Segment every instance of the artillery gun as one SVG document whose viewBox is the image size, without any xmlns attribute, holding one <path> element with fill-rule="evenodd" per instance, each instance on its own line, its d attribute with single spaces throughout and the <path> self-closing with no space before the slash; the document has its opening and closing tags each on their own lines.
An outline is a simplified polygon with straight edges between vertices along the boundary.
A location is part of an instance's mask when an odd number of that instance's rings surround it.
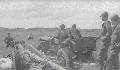
<svg viewBox="0 0 120 70">
<path fill-rule="evenodd" d="M 93 51 L 96 51 L 96 37 L 84 37 L 80 39 L 79 46 L 74 47 L 77 49 L 73 50 L 73 44 L 72 47 L 70 43 L 70 45 L 65 47 L 66 48 L 60 48 L 57 54 L 57 58 L 59 65 L 60 65 L 69 69 L 69 70 L 75 67 L 75 63 L 78 62 L 80 62 L 77 64 L 80 64 L 84 62 L 90 62 L 94 60 L 93 53 Z"/>
<path fill-rule="evenodd" d="M 74 67 L 77 65 L 75 64 L 80 64 L 85 63 L 92 62 L 94 61 L 93 52 L 94 51 L 96 51 L 96 37 L 83 37 L 80 39 L 79 46 L 74 47 L 71 39 L 69 42 L 68 40 L 69 46 L 67 46 L 63 48 L 59 48 L 59 44 L 57 43 L 55 43 L 55 38 L 45 37 L 44 37 L 39 40 L 41 40 L 40 45 L 36 48 L 40 50 L 40 49 L 45 53 L 49 53 L 51 51 L 55 51 L 53 52 L 58 54 L 56 54 L 57 56 L 57 60 L 59 65 L 61 65 L 61 66 L 69 69 L 70 70 L 70 67 Z M 54 47 L 52 48 L 54 49 L 50 50 L 52 47 L 53 46 L 55 45 L 57 45 L 57 49 L 55 49 Z M 52 44 L 53 42 L 55 44 L 53 45 Z M 72 49 L 75 48 L 74 50 Z"/>
</svg>

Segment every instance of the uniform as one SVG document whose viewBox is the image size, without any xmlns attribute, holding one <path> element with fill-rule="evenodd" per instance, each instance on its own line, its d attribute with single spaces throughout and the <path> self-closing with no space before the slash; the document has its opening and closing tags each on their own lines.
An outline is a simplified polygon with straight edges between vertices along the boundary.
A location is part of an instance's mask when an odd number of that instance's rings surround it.
<svg viewBox="0 0 120 70">
<path fill-rule="evenodd" d="M 102 30 L 101 37 L 103 37 L 102 43 L 103 41 L 103 46 L 100 52 L 99 58 L 101 67 L 101 70 L 105 70 L 103 69 L 107 66 L 105 65 L 106 63 L 108 54 L 106 53 L 108 53 L 108 49 L 110 45 L 111 39 L 110 37 L 112 33 L 112 29 L 111 22 L 107 21 L 105 21 L 102 25 Z"/>
<path fill-rule="evenodd" d="M 56 36 L 57 39 L 59 39 L 60 48 L 62 48 L 60 50 L 63 49 L 65 54 L 68 55 L 69 60 L 66 60 L 66 67 L 68 67 L 68 70 L 70 70 L 75 67 L 73 67 L 73 62 L 72 62 L 72 59 L 71 59 L 72 57 L 74 55 L 72 51 L 72 48 L 69 48 L 70 47 L 70 43 L 69 42 L 70 39 L 69 39 L 69 30 L 65 29 L 64 30 L 59 30 L 58 35 Z M 59 55 L 59 53 L 57 55 Z M 70 61 L 69 61 L 70 60 Z"/>
<path fill-rule="evenodd" d="M 14 47 L 14 39 L 12 37 L 8 36 L 9 37 L 6 37 L 4 41 L 7 45 L 6 47 Z"/>
<path fill-rule="evenodd" d="M 70 31 L 71 35 L 71 39 L 77 40 L 81 38 L 82 37 L 78 29 L 73 29 L 73 27 Z"/>
<path fill-rule="evenodd" d="M 60 47 L 62 48 L 67 46 L 68 45 L 67 41 L 68 43 L 69 35 L 67 30 L 59 30 L 57 35 L 56 36 L 56 37 L 59 41 Z"/>
<path fill-rule="evenodd" d="M 76 55 L 78 53 L 79 54 L 77 51 L 81 49 L 83 52 L 83 50 L 80 46 L 80 42 L 81 44 L 80 39 L 82 37 L 78 29 L 74 28 L 76 29 L 72 28 L 71 27 L 70 33 L 70 37 L 73 42 L 75 42 L 75 44 L 73 46 L 73 50 L 76 51 Z"/>
<path fill-rule="evenodd" d="M 119 58 L 120 44 L 120 24 L 118 24 L 116 28 L 115 28 L 111 37 L 111 45 L 109 51 L 108 61 L 108 65 L 107 70 L 119 70 Z"/>
</svg>

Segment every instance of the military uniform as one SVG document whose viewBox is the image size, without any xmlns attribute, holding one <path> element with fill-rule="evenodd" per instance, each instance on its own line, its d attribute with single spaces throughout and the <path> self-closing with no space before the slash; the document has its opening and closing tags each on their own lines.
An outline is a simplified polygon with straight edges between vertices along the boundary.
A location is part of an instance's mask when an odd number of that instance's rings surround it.
<svg viewBox="0 0 120 70">
<path fill-rule="evenodd" d="M 118 24 L 116 28 L 115 28 L 111 37 L 111 44 L 108 54 L 109 52 L 108 61 L 108 65 L 107 70 L 119 70 L 119 59 L 120 45 L 120 24 Z"/>
<path fill-rule="evenodd" d="M 6 44 L 8 45 L 5 47 L 14 47 L 14 39 L 12 37 L 8 36 L 9 37 L 6 37 L 4 41 L 5 43 Z"/>
<path fill-rule="evenodd" d="M 59 41 L 60 47 L 63 48 L 67 46 L 68 44 L 69 34 L 67 30 L 65 29 L 63 30 L 59 30 L 57 35 L 56 36 L 56 37 Z"/>
<path fill-rule="evenodd" d="M 70 37 L 73 42 L 74 42 L 73 49 L 77 55 L 78 53 L 79 55 L 78 51 L 78 49 L 80 53 L 80 48 L 82 53 L 83 50 L 80 46 L 81 41 L 80 43 L 81 39 L 80 38 L 82 37 L 78 29 L 74 28 L 76 29 L 72 28 L 71 27 L 69 34 L 70 32 Z"/>
<path fill-rule="evenodd" d="M 99 58 L 101 67 L 101 70 L 104 70 L 106 67 L 106 63 L 108 54 L 106 53 L 108 53 L 108 49 L 110 45 L 111 39 L 110 37 L 112 33 L 112 29 L 111 22 L 107 21 L 105 21 L 102 25 L 102 29 L 101 38 L 104 38 L 102 39 L 103 45 L 103 46 L 100 52 Z"/>
<path fill-rule="evenodd" d="M 70 70 L 75 67 L 73 67 L 72 56 L 74 56 L 74 53 L 72 52 L 72 48 L 70 48 L 70 42 L 69 42 L 70 41 L 70 38 L 69 38 L 69 30 L 65 29 L 64 30 L 59 30 L 58 34 L 56 36 L 57 39 L 59 39 L 59 44 L 61 49 L 60 50 L 64 50 L 64 54 L 69 57 L 68 58 L 69 58 L 69 60 L 66 60 L 66 67 L 68 67 L 68 70 Z M 59 53 L 56 54 L 59 55 Z M 70 61 L 69 61 L 70 60 Z"/>
<path fill-rule="evenodd" d="M 73 29 L 73 27 L 70 31 L 71 35 L 71 39 L 78 40 L 82 37 L 78 29 Z"/>
</svg>

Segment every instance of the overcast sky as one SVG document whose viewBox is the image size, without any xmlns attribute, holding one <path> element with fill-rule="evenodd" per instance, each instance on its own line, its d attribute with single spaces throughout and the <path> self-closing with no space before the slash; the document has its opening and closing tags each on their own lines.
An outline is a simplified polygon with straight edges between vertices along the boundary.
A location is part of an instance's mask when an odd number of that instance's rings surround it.
<svg viewBox="0 0 120 70">
<path fill-rule="evenodd" d="M 101 25 L 102 23 L 99 16 L 100 16 L 101 12 L 105 11 L 109 11 L 110 15 L 110 16 L 115 13 L 118 13 L 119 15 L 120 9 L 120 1 L 101 0 L 100 1 L 98 0 L 59 0 L 61 1 L 55 0 L 0 0 L 0 27 L 7 27 L 11 28 L 22 27 L 26 28 L 33 27 L 57 27 L 61 24 L 64 23 L 67 27 L 71 27 L 72 24 L 77 24 L 77 27 L 79 27 L 83 29 L 90 29 L 101 28 Z"/>
</svg>

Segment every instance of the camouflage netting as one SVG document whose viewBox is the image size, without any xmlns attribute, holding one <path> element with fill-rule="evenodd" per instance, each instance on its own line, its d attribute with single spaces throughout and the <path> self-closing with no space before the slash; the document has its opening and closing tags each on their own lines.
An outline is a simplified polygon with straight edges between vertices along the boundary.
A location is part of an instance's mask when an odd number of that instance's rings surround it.
<svg viewBox="0 0 120 70">
<path fill-rule="evenodd" d="M 24 46 L 26 47 L 24 49 L 23 46 L 20 44 L 16 45 L 19 47 L 20 51 L 21 54 L 27 65 L 30 65 L 30 70 L 67 70 L 65 69 L 52 61 L 50 60 L 52 59 L 50 59 L 41 52 L 38 52 L 33 46 L 28 44 Z M 25 49 L 26 48 L 28 49 Z"/>
</svg>

